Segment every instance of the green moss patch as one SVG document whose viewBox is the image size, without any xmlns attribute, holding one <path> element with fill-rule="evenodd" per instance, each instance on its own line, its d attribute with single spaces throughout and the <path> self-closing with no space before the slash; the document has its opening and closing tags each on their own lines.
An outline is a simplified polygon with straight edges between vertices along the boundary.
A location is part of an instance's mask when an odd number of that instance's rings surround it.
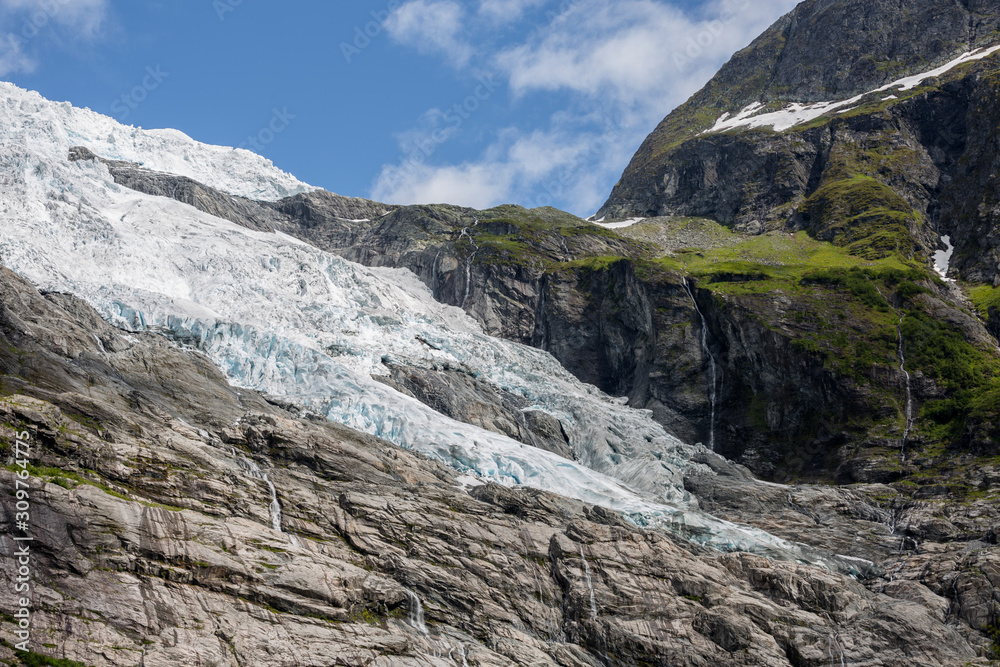
<svg viewBox="0 0 1000 667">
<path fill-rule="evenodd" d="M 835 245 L 847 247 L 850 254 L 872 260 L 884 259 L 896 255 L 908 256 L 912 253 L 914 242 L 909 228 L 919 222 L 919 214 L 900 196 L 887 186 L 872 177 L 861 175 L 855 175 L 825 183 L 801 207 L 800 212 L 809 222 L 816 237 L 831 240 Z"/>
<path fill-rule="evenodd" d="M 985 320 L 990 319 L 990 312 L 991 308 L 1000 311 L 1000 288 L 994 287 L 990 285 L 978 285 L 967 288 L 967 293 L 975 308 L 979 315 Z"/>
</svg>

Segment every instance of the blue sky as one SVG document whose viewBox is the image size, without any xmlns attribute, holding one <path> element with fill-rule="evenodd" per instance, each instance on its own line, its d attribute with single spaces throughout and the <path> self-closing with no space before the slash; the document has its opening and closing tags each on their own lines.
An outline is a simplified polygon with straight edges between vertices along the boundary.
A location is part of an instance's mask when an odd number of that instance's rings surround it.
<svg viewBox="0 0 1000 667">
<path fill-rule="evenodd" d="M 706 83 L 722 63 L 797 3 L 793 0 L 376 0 L 372 1 L 306 0 L 264 3 L 258 0 L 0 0 L 0 77 L 52 99 L 85 106 L 139 127 L 174 127 L 203 142 L 251 148 L 304 181 L 338 193 L 397 203 L 443 202 L 482 207 L 503 203 L 556 206 L 585 216 L 597 210 L 641 141 L 669 111 Z"/>
</svg>

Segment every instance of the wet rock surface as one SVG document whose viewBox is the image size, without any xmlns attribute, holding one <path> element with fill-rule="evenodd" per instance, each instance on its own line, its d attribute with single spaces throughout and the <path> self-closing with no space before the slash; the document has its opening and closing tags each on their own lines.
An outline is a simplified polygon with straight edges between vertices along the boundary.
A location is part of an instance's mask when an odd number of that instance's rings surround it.
<svg viewBox="0 0 1000 667">
<path fill-rule="evenodd" d="M 54 647 L 45 651 L 90 665 L 179 664 L 268 665 L 390 664 L 551 665 L 817 665 L 828 664 L 830 649 L 853 665 L 972 664 L 989 649 L 981 628 L 991 622 L 993 551 L 984 543 L 955 542 L 925 515 L 938 513 L 930 504 L 908 503 L 897 522 L 911 538 L 909 551 L 896 551 L 884 520 L 889 510 L 873 504 L 881 489 L 845 491 L 760 485 L 747 472 L 717 457 L 706 462 L 722 474 L 690 482 L 718 512 L 830 548 L 859 544 L 853 551 L 896 566 L 890 578 L 859 581 L 819 569 L 741 554 L 720 555 L 657 532 L 640 529 L 612 513 L 545 493 L 486 485 L 470 489 L 439 464 L 228 385 L 205 359 L 151 334 L 127 335 L 104 324 L 88 306 L 64 294 L 43 295 L 6 270 L 0 272 L 4 441 L 8 458 L 13 428 L 32 435 L 35 634 Z M 239 460 L 254 460 L 273 482 L 282 511 L 282 533 L 271 529 L 269 488 Z M 5 495 L 2 538 L 7 554 L 12 548 L 13 498 Z M 975 519 L 985 539 L 999 522 L 991 507 Z M 7 557 L 0 568 L 6 586 L 12 583 L 13 561 Z M 4 597 L 4 626 L 14 610 Z M 7 468 L 0 475 L 11 485 L 15 474 Z"/>
</svg>

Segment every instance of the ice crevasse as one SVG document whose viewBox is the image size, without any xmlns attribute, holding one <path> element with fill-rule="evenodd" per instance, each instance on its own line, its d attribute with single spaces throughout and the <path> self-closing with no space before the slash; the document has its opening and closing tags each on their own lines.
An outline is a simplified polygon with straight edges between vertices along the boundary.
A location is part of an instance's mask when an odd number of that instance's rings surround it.
<svg viewBox="0 0 1000 667">
<path fill-rule="evenodd" d="M 638 524 L 675 531 L 695 541 L 724 550 L 739 550 L 853 570 L 852 559 L 829 557 L 755 529 L 722 521 L 701 512 L 682 484 L 695 449 L 668 435 L 647 411 L 636 410 L 573 377 L 545 352 L 487 336 L 462 310 L 439 304 L 410 271 L 364 268 L 282 234 L 252 231 L 171 200 L 145 195 L 117 186 L 103 164 L 67 161 L 69 147 L 81 144 L 110 157 L 144 162 L 150 168 L 187 175 L 232 193 L 268 200 L 310 188 L 248 152 L 202 145 L 175 131 L 146 132 L 0 82 L 0 210 L 4 228 L 0 248 L 3 263 L 44 289 L 70 292 L 88 301 L 111 323 L 128 330 L 156 330 L 193 343 L 224 371 L 233 383 L 293 401 L 342 424 L 420 452 L 479 479 L 545 490 L 618 511 Z M 389 360 L 426 368 L 459 367 L 561 420 L 575 455 L 572 461 L 445 416 L 373 379 Z"/>
</svg>

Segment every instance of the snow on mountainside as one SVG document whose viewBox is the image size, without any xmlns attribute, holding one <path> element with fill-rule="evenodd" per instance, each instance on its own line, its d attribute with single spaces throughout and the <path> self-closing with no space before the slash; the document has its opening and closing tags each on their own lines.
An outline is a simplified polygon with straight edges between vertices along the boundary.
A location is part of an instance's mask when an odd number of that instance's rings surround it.
<svg viewBox="0 0 1000 667">
<path fill-rule="evenodd" d="M 10 83 L 0 81 L 0 109 L 5 125 L 1 140 L 5 145 L 14 135 L 29 145 L 34 141 L 65 153 L 73 146 L 85 145 L 103 158 L 140 163 L 149 169 L 185 176 L 230 194 L 260 200 L 275 200 L 316 189 L 278 169 L 268 160 L 247 150 L 208 145 L 196 141 L 179 131 L 170 129 L 148 130 L 122 125 L 113 119 L 87 109 L 77 109 L 67 102 L 55 103 L 47 100 L 37 93 L 24 90 Z"/>
<path fill-rule="evenodd" d="M 832 112 L 845 113 L 851 110 L 867 96 L 880 93 L 911 90 L 926 80 L 940 76 L 961 65 L 987 58 L 1000 50 L 1000 45 L 985 49 L 979 49 L 965 53 L 950 62 L 932 70 L 903 78 L 873 90 L 848 99 L 807 104 L 792 103 L 779 110 L 761 113 L 765 107 L 761 102 L 755 102 L 747 106 L 734 116 L 726 113 L 719 118 L 713 127 L 702 133 L 703 135 L 741 128 L 749 129 L 769 127 L 777 131 L 783 131 L 813 120 Z M 882 101 L 897 99 L 895 95 L 887 95 Z"/>
<path fill-rule="evenodd" d="M 486 336 L 462 311 L 437 303 L 409 271 L 367 269 L 280 234 L 252 231 L 167 199 L 145 195 L 116 186 L 103 164 L 67 161 L 68 147 L 81 144 L 100 152 L 119 147 L 111 156 L 139 161 L 163 171 L 180 164 L 188 176 L 219 172 L 210 182 L 231 192 L 274 195 L 301 185 L 259 158 L 182 139 L 178 132 L 146 133 L 6 85 L 0 89 L 0 189 L 5 232 L 0 242 L 3 263 L 45 289 L 70 292 L 87 300 L 109 321 L 123 328 L 158 330 L 195 345 L 217 363 L 235 384 L 285 397 L 343 424 L 421 452 L 465 472 L 508 485 L 532 486 L 620 511 L 638 523 L 667 526 L 709 545 L 824 562 L 821 558 L 763 532 L 719 521 L 696 510 L 696 503 L 684 490 L 683 475 L 695 450 L 667 434 L 648 412 L 634 410 L 573 378 L 548 353 Z M 578 460 L 573 462 L 482 429 L 454 421 L 373 379 L 388 359 L 426 368 L 460 368 L 524 398 L 561 421 Z M 830 564 L 851 568 L 841 559 Z"/>
</svg>

